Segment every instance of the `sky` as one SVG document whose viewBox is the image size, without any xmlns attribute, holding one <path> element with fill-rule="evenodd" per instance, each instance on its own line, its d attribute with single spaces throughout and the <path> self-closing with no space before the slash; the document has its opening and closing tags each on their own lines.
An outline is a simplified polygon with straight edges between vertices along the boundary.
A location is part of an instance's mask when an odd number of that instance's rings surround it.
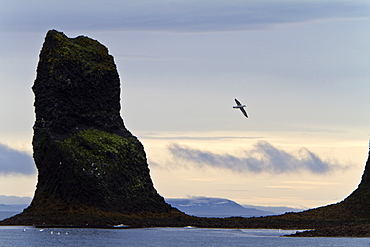
<svg viewBox="0 0 370 247">
<path fill-rule="evenodd" d="M 83 35 L 93 38 L 107 46 L 116 63 L 121 81 L 121 112 L 125 125 L 144 145 L 154 185 L 159 194 L 167 198 L 198 196 L 227 198 L 242 204 L 269 206 L 288 206 L 300 208 L 312 208 L 341 201 L 357 188 L 368 156 L 370 88 L 370 2 L 359 0 L 322 0 L 318 1 L 268 0 L 139 0 L 108 0 L 104 1 L 84 0 L 47 1 L 42 0 L 1 0 L 0 21 L 0 196 L 32 197 L 37 183 L 37 171 L 32 159 L 32 127 L 35 119 L 33 103 L 34 97 L 31 88 L 35 79 L 39 53 L 47 31 L 53 29 L 64 32 L 69 38 Z M 246 119 L 238 109 L 233 109 L 235 97 L 245 105 L 250 118 Z"/>
</svg>

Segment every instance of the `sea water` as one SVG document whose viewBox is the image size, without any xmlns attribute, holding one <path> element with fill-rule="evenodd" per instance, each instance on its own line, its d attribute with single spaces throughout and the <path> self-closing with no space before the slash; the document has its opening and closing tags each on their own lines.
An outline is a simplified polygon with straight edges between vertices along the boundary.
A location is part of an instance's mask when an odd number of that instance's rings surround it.
<svg viewBox="0 0 370 247">
<path fill-rule="evenodd" d="M 19 226 L 0 226 L 0 247 L 20 247 L 24 246 L 31 247 L 51 246 L 55 247 L 64 246 L 87 246 L 91 247 L 98 246 L 133 246 L 159 246 L 164 247 L 169 246 L 174 247 L 179 246 L 183 247 L 190 246 L 252 246 L 256 247 L 261 246 L 270 246 L 275 247 L 284 246 L 312 246 L 316 247 L 325 246 L 344 246 L 342 247 L 354 246 L 358 247 L 365 246 L 370 246 L 370 238 L 304 238 L 282 237 L 296 232 L 295 230 L 247 229 L 210 229 L 189 227 L 181 228 L 154 228 L 132 229 L 125 228 L 115 229 L 50 228 L 42 228 Z M 0 220 L 9 217 L 18 212 L 0 212 Z"/>
<path fill-rule="evenodd" d="M 40 228 L 16 226 L 0 226 L 0 246 L 8 247 L 37 246 L 51 246 L 55 247 L 62 246 L 87 246 L 91 247 L 96 246 L 159 246 L 163 247 L 170 246 L 172 247 L 181 246 L 251 246 L 255 247 L 262 246 L 271 246 L 275 247 L 284 246 L 313 246 L 318 247 L 323 246 L 354 246 L 358 247 L 365 246 L 370 246 L 370 239 L 366 238 L 302 238 L 282 237 L 280 236 L 293 233 L 296 231 L 286 230 L 244 229 L 214 229 L 194 228 L 190 227 L 184 228 L 155 228 L 133 229 L 105 229 L 53 228 Z"/>
</svg>

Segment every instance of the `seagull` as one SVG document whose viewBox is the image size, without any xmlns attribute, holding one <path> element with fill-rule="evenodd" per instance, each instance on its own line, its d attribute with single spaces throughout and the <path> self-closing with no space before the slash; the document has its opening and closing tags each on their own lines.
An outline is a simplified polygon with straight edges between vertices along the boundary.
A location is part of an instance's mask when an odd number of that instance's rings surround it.
<svg viewBox="0 0 370 247">
<path fill-rule="evenodd" d="M 238 109 L 239 108 L 241 110 L 244 115 L 244 116 L 248 118 L 247 112 L 244 110 L 244 107 L 246 107 L 246 105 L 242 105 L 235 97 L 235 101 L 237 105 L 238 106 L 233 106 L 234 109 Z"/>
</svg>

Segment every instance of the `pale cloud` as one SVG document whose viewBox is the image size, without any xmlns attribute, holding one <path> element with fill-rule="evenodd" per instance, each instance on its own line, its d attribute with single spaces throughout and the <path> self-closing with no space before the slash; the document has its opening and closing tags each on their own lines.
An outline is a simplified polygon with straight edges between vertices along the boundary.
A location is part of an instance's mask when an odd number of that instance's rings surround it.
<svg viewBox="0 0 370 247">
<path fill-rule="evenodd" d="M 238 173 L 260 173 L 279 174 L 288 173 L 307 172 L 317 174 L 326 174 L 335 170 L 349 168 L 347 166 L 336 163 L 338 162 L 324 160 L 317 155 L 306 148 L 301 148 L 295 152 L 290 152 L 280 149 L 265 141 L 260 141 L 250 150 L 242 150 L 244 155 L 240 156 L 229 154 L 218 154 L 207 151 L 192 148 L 176 144 L 172 144 L 169 148 L 174 164 L 189 164 L 198 167 L 210 167 L 226 169 Z"/>
<path fill-rule="evenodd" d="M 34 175 L 36 172 L 36 168 L 32 156 L 26 152 L 13 149 L 3 144 L 0 144 L 0 175 Z"/>
</svg>

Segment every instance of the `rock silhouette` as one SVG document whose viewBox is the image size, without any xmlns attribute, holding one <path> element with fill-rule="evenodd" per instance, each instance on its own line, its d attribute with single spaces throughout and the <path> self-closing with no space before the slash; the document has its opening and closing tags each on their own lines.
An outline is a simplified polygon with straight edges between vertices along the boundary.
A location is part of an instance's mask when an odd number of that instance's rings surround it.
<svg viewBox="0 0 370 247">
<path fill-rule="evenodd" d="M 36 79 L 32 88 L 35 95 L 35 107 L 36 117 L 33 140 L 34 158 L 38 171 L 38 183 L 32 203 L 17 219 L 21 222 L 55 224 L 80 224 L 84 219 L 75 222 L 72 216 L 86 212 L 86 223 L 99 214 L 110 213 L 130 214 L 142 212 L 165 213 L 174 211 L 155 190 L 150 175 L 145 153 L 142 144 L 125 127 L 120 114 L 120 82 L 115 63 L 107 48 L 95 40 L 82 36 L 75 38 L 68 38 L 62 33 L 52 29 L 47 34 L 40 54 Z"/>
<path fill-rule="evenodd" d="M 34 87 L 36 120 L 34 126 L 34 135 L 33 140 L 34 158 L 38 171 L 38 182 L 32 204 L 20 214 L 0 222 L 0 225 L 37 225 L 63 227 L 67 226 L 84 227 L 108 227 L 119 224 L 126 224 L 134 227 L 157 226 L 196 226 L 200 227 L 317 229 L 297 234 L 297 236 L 370 236 L 370 151 L 361 182 L 357 189 L 342 202 L 302 212 L 256 218 L 248 218 L 234 217 L 222 219 L 216 218 L 201 218 L 189 216 L 168 205 L 155 189 L 151 180 L 145 152 L 140 141 L 126 129 L 120 114 L 120 81 L 112 56 L 108 54 L 107 48 L 98 42 L 87 37 L 68 38 L 62 33 L 52 29 L 47 34 L 40 55 Z"/>
</svg>

